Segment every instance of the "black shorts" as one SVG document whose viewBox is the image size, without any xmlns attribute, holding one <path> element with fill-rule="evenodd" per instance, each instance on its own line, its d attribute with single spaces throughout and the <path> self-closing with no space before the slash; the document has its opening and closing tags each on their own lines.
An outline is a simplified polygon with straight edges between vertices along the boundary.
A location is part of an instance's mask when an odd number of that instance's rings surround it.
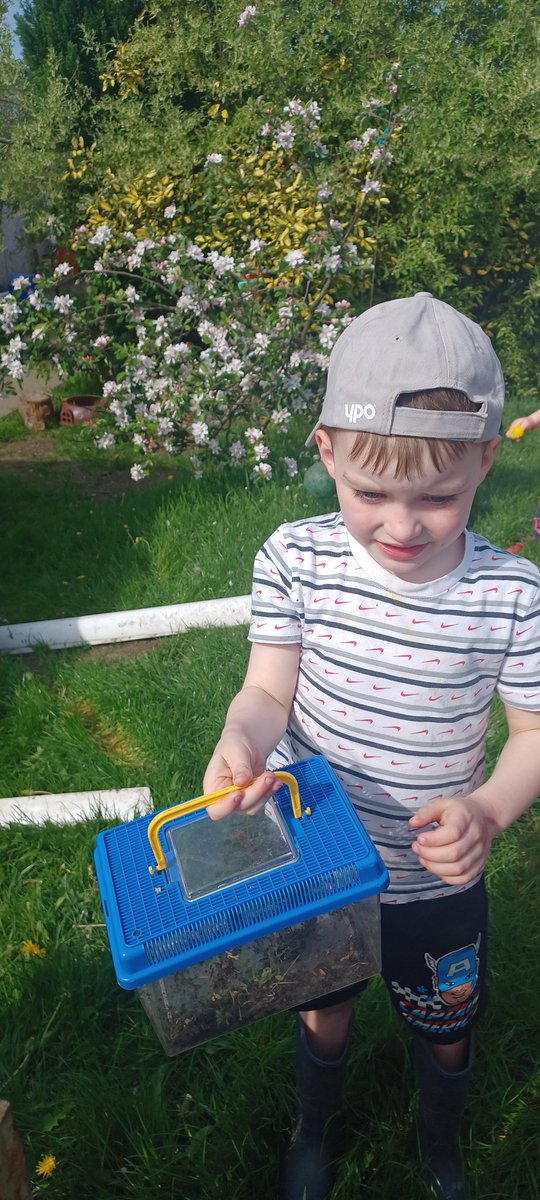
<svg viewBox="0 0 540 1200">
<path fill-rule="evenodd" d="M 486 1008 L 487 896 L 483 879 L 465 891 L 434 900 L 426 900 L 397 905 L 381 903 L 381 942 L 382 960 L 381 973 L 396 1011 L 414 1031 L 427 1039 L 448 1044 L 459 1041 L 474 1025 Z M 297 1006 L 296 1012 L 327 1008 L 354 998 L 365 990 L 370 981 L 366 980 Z"/>
</svg>

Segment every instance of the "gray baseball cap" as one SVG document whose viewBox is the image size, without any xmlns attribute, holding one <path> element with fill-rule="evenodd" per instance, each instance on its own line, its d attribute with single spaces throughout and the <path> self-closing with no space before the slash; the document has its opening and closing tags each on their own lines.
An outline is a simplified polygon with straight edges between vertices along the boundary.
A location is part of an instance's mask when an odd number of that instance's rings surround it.
<svg viewBox="0 0 540 1200">
<path fill-rule="evenodd" d="M 386 302 L 371 308 L 352 321 L 337 340 L 330 355 L 326 393 L 319 421 L 305 443 L 313 445 L 315 432 L 321 425 L 358 432 L 476 442 L 486 442 L 497 436 L 500 430 L 504 399 L 504 381 L 501 366 L 489 339 L 480 326 L 446 303 L 424 291 L 410 297 Z M 406 393 L 450 387 L 462 391 L 479 408 L 474 412 L 453 412 L 427 411 L 398 406 L 396 401 Z"/>
</svg>

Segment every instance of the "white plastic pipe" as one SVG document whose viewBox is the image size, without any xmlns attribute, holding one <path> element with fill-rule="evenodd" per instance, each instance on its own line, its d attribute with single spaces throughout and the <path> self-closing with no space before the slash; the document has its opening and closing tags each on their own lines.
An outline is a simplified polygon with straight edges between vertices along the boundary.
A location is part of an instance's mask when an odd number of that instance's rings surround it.
<svg viewBox="0 0 540 1200">
<path fill-rule="evenodd" d="M 0 627 L 0 651 L 11 653 L 29 653 L 41 643 L 53 650 L 83 645 L 95 645 L 162 637 L 184 632 L 191 628 L 235 626 L 250 623 L 250 596 L 238 596 L 198 602 L 25 623 Z"/>
<path fill-rule="evenodd" d="M 58 824 L 72 824 L 92 818 L 98 815 L 107 818 L 116 818 L 125 821 L 152 811 L 153 805 L 150 789 L 146 787 L 135 787 L 122 789 L 54 794 L 46 793 L 0 799 L 0 826 L 12 823 L 21 824 L 40 824 L 48 820 Z"/>
</svg>

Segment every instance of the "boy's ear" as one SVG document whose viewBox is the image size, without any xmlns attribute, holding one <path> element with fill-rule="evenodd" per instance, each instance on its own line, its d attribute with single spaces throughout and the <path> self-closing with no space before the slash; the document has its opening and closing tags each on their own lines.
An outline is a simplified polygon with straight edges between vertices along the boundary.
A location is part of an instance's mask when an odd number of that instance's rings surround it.
<svg viewBox="0 0 540 1200">
<path fill-rule="evenodd" d="M 335 469 L 333 449 L 331 438 L 327 431 L 319 429 L 315 434 L 315 438 L 321 460 L 332 478 L 335 478 Z"/>
<path fill-rule="evenodd" d="M 482 458 L 481 471 L 481 481 L 484 480 L 493 463 L 497 449 L 501 441 L 501 437 L 498 436 L 485 444 Z"/>
</svg>

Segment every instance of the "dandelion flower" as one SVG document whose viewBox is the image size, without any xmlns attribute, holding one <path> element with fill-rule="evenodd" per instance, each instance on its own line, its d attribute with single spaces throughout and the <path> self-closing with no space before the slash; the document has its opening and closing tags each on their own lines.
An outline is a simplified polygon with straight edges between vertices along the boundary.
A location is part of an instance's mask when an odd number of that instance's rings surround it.
<svg viewBox="0 0 540 1200">
<path fill-rule="evenodd" d="M 512 440 L 519 440 L 524 435 L 525 431 L 522 425 L 518 421 L 514 421 L 507 432 L 506 436 Z"/>
<path fill-rule="evenodd" d="M 46 1178 L 51 1177 L 57 1166 L 57 1161 L 54 1155 L 43 1155 L 36 1167 L 36 1174 L 41 1177 Z"/>
<path fill-rule="evenodd" d="M 46 953 L 44 949 L 31 940 L 25 940 L 21 946 L 21 952 L 27 957 L 35 956 L 38 957 L 44 957 Z"/>
</svg>

